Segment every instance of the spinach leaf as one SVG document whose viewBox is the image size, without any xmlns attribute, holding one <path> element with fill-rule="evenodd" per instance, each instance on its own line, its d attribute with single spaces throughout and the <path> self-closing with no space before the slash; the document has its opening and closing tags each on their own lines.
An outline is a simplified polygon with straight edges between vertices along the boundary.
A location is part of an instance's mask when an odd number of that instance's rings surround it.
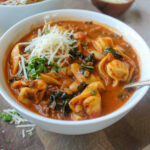
<svg viewBox="0 0 150 150">
<path fill-rule="evenodd" d="M 122 60 L 123 58 L 123 56 L 118 52 L 120 51 L 115 50 L 110 47 L 106 47 L 104 51 L 104 54 L 108 53 L 112 53 L 114 57 L 114 58 Z"/>
<path fill-rule="evenodd" d="M 49 107 L 55 110 L 60 110 L 63 114 L 65 116 L 70 112 L 69 103 L 70 99 L 71 101 L 72 96 L 67 94 L 67 93 L 60 91 L 55 91 L 57 92 L 52 92 L 50 96 L 50 103 Z"/>
<path fill-rule="evenodd" d="M 72 49 L 69 51 L 70 57 L 74 60 L 79 58 L 84 59 L 86 57 L 81 53 L 79 52 L 77 47 L 73 49 Z"/>
<path fill-rule="evenodd" d="M 84 83 L 86 82 L 81 82 L 79 86 L 78 87 L 78 94 L 82 92 L 87 86 L 89 84 Z"/>
<path fill-rule="evenodd" d="M 86 56 L 84 60 L 87 64 L 87 62 L 92 62 L 94 65 L 95 61 L 95 57 L 93 53 L 90 53 L 87 57 Z"/>
<path fill-rule="evenodd" d="M 81 82 L 81 83 L 78 87 L 78 91 L 76 93 L 70 94 L 70 95 L 65 92 L 59 91 L 51 92 L 50 97 L 50 101 L 49 106 L 51 109 L 61 111 L 64 116 L 67 116 L 70 112 L 71 110 L 69 106 L 69 103 L 72 98 L 78 95 L 84 90 L 87 85 L 85 82 Z"/>
</svg>

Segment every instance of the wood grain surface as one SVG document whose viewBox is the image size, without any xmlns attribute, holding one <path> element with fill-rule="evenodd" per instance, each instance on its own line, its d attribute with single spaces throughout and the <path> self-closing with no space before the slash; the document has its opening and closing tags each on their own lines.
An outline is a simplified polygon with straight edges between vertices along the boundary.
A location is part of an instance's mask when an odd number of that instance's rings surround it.
<svg viewBox="0 0 150 150">
<path fill-rule="evenodd" d="M 27 136 L 24 140 L 21 135 L 21 130 L 16 129 L 13 125 L 9 125 L 0 121 L 0 147 L 3 146 L 5 150 L 150 150 L 150 89 L 147 94 L 135 108 L 130 112 L 122 119 L 113 125 L 101 131 L 90 134 L 85 135 L 73 136 L 61 135 L 45 131 L 37 127 L 35 134 L 31 137 Z M 129 25 L 135 29 L 145 40 L 150 47 L 150 0 L 136 0 L 134 4 L 126 14 L 119 18 L 121 20 Z M 64 6 L 61 8 L 71 8 L 86 9 L 95 11 L 99 11 L 87 0 L 65 0 Z M 10 107 L 3 99 L 4 98 L 0 97 L 0 112 L 2 109 Z M 11 144 L 6 144 L 6 139 L 11 139 Z M 149 65 L 149 61 L 148 63 L 145 65 Z M 3 132 L 5 129 L 5 133 Z"/>
</svg>

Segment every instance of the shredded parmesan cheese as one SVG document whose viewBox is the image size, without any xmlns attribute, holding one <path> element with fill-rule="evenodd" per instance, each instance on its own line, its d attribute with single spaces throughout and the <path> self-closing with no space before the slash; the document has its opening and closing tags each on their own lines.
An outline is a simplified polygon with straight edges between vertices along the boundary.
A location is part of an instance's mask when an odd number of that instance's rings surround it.
<svg viewBox="0 0 150 150">
<path fill-rule="evenodd" d="M 62 66 L 66 63 L 68 63 L 67 59 L 69 56 L 69 51 L 74 48 L 76 47 L 76 45 L 77 41 L 72 38 L 73 34 L 73 31 L 66 30 L 62 27 L 56 25 L 54 26 L 50 26 L 51 23 L 45 23 L 45 24 L 42 30 L 40 29 L 38 29 L 38 36 L 35 38 L 30 42 L 23 42 L 18 44 L 20 45 L 24 45 L 26 46 L 24 52 L 26 53 L 22 55 L 20 53 L 16 58 L 20 57 L 19 65 L 19 69 L 16 75 L 21 76 L 22 76 L 22 72 L 24 74 L 24 78 L 28 79 L 27 78 L 27 70 L 25 65 L 26 65 L 30 62 L 33 57 L 43 58 L 44 57 L 48 60 L 48 64 L 52 63 L 50 62 L 56 63 L 60 66 Z"/>
<path fill-rule="evenodd" d="M 37 57 L 44 57 L 48 59 L 48 65 L 50 62 L 54 62 L 61 66 L 66 62 L 66 58 L 69 57 L 69 50 L 73 48 L 72 43 L 76 41 L 72 39 L 71 38 L 73 32 L 71 32 L 55 25 L 55 26 L 52 27 L 48 26 L 47 31 L 48 29 L 49 33 L 41 35 L 40 29 L 38 32 L 38 37 L 34 38 L 30 43 L 25 49 L 25 52 L 31 52 L 30 56 L 29 57 L 28 62 L 30 61 L 32 57 L 36 56 Z"/>
<path fill-rule="evenodd" d="M 4 110 L 3 111 L 3 112 L 8 114 L 12 116 L 12 120 L 11 120 L 10 124 L 15 124 L 16 126 L 16 128 L 27 128 L 27 130 L 23 129 L 22 130 L 22 136 L 24 139 L 25 135 L 25 131 L 27 134 L 28 132 L 32 132 L 34 130 L 35 124 L 33 124 L 29 123 L 29 121 L 25 119 L 18 113 L 17 113 L 15 109 L 6 109 Z"/>
<path fill-rule="evenodd" d="M 22 129 L 22 137 L 25 138 L 25 131 L 26 130 Z"/>
</svg>

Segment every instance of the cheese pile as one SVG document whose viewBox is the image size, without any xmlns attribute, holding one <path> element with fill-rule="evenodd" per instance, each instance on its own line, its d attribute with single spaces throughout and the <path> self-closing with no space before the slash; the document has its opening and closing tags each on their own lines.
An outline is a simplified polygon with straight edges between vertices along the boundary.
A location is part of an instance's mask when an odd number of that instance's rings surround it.
<svg viewBox="0 0 150 150">
<path fill-rule="evenodd" d="M 66 30 L 62 27 L 56 25 L 51 27 L 50 24 L 52 23 L 46 23 L 41 32 L 41 29 L 38 29 L 38 36 L 30 41 L 32 42 L 27 42 L 19 43 L 20 45 L 24 45 L 26 46 L 24 50 L 25 54 L 17 56 L 15 57 L 20 57 L 19 66 L 19 70 L 17 74 L 15 74 L 21 76 L 19 75 L 23 72 L 25 78 L 27 78 L 27 73 L 25 65 L 29 63 L 32 59 L 34 57 L 42 58 L 44 57 L 48 60 L 48 64 L 52 63 L 50 62 L 56 63 L 60 66 L 62 66 L 66 63 L 68 63 L 66 58 L 70 57 L 69 56 L 69 51 L 74 48 L 76 47 L 77 40 L 73 39 L 73 31 Z M 45 31 L 46 29 L 46 33 Z"/>
<path fill-rule="evenodd" d="M 48 30 L 47 32 L 49 33 L 43 34 L 41 35 L 39 31 L 38 37 L 34 38 L 25 49 L 25 52 L 30 52 L 30 55 L 28 61 L 27 59 L 28 63 L 30 61 L 32 57 L 36 56 L 37 57 L 43 57 L 47 58 L 48 61 L 48 65 L 50 62 L 54 62 L 61 66 L 66 62 L 66 58 L 69 57 L 69 50 L 73 48 L 74 47 L 73 44 L 74 43 L 77 41 L 71 38 L 71 37 L 73 34 L 73 32 L 71 32 L 68 30 L 63 30 L 65 29 L 56 25 L 52 27 L 49 26 L 47 29 Z"/>
</svg>

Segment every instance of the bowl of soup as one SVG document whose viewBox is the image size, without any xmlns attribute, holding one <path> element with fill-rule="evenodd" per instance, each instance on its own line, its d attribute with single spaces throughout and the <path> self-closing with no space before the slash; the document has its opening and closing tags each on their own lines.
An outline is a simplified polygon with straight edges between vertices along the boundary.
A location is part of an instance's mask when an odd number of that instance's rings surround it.
<svg viewBox="0 0 150 150">
<path fill-rule="evenodd" d="M 66 10 L 58 10 L 46 12 L 32 16 L 21 21 L 8 30 L 0 39 L 0 49 L 1 53 L 0 58 L 0 64 L 2 69 L 0 71 L 0 91 L 5 100 L 21 114 L 30 121 L 42 128 L 54 132 L 64 134 L 84 134 L 93 132 L 104 129 L 119 120 L 131 110 L 142 98 L 146 93 L 149 87 L 143 87 L 138 90 L 134 88 L 128 89 L 123 88 L 126 84 L 150 78 L 150 70 L 146 64 L 149 60 L 150 56 L 149 48 L 137 32 L 122 22 L 106 15 L 84 10 L 76 10 L 68 9 Z M 44 17 L 49 18 L 45 22 Z"/>
<path fill-rule="evenodd" d="M 1 21 L 0 26 L 0 30 L 1 30 L 5 31 L 6 30 L 19 21 L 24 18 L 32 15 L 38 13 L 45 11 L 56 9 L 60 8 L 61 5 L 63 5 L 63 0 L 29 0 L 0 0 L 0 19 Z"/>
</svg>

